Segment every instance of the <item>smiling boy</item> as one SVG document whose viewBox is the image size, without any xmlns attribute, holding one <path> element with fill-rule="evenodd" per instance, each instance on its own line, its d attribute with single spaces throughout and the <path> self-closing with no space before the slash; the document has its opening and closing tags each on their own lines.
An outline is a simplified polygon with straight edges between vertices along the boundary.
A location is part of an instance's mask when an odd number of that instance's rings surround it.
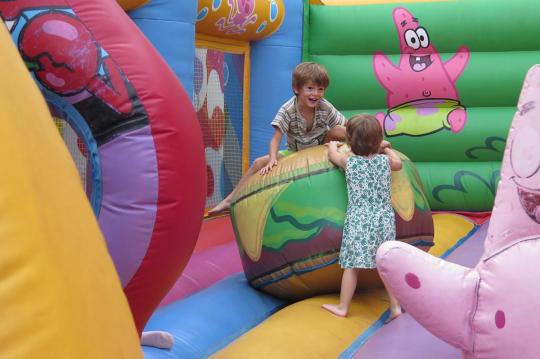
<svg viewBox="0 0 540 359">
<path fill-rule="evenodd" d="M 329 79 L 327 71 L 322 65 L 311 62 L 304 62 L 295 67 L 292 76 L 292 87 L 295 95 L 281 106 L 271 124 L 275 130 L 269 146 L 269 154 L 256 159 L 248 170 L 240 180 L 233 191 L 216 206 L 208 212 L 209 216 L 229 209 L 234 195 L 245 183 L 248 178 L 258 172 L 262 175 L 269 173 L 277 164 L 279 159 L 285 155 L 278 152 L 284 133 L 286 136 L 287 146 L 290 151 L 297 151 L 331 141 L 344 141 L 346 134 L 345 126 L 346 119 L 332 104 L 323 97 L 325 91 L 329 84 Z"/>
</svg>

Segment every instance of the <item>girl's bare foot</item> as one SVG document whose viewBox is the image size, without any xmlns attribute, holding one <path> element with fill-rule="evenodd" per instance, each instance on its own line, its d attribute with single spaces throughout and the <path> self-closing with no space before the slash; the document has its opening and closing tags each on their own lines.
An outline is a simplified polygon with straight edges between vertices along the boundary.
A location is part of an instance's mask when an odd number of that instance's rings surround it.
<svg viewBox="0 0 540 359">
<path fill-rule="evenodd" d="M 169 349 L 173 346 L 174 342 L 174 337 L 170 333 L 162 331 L 148 331 L 142 333 L 141 340 L 141 345 L 150 346 L 165 349 Z"/>
<path fill-rule="evenodd" d="M 220 203 L 210 210 L 208 211 L 208 215 L 212 215 L 220 213 L 229 209 L 230 209 L 231 203 L 231 201 L 226 199 L 225 199 L 220 202 Z"/>
<path fill-rule="evenodd" d="M 402 313 L 402 311 L 400 307 L 396 307 L 398 308 L 391 308 L 390 312 L 390 316 L 388 318 L 385 322 L 385 323 L 389 323 L 390 322 L 401 315 Z"/>
<path fill-rule="evenodd" d="M 342 317 L 346 317 L 348 313 L 348 312 L 347 308 L 343 308 L 338 305 L 327 304 L 323 304 L 322 307 L 324 309 L 334 314 L 335 315 Z"/>
</svg>

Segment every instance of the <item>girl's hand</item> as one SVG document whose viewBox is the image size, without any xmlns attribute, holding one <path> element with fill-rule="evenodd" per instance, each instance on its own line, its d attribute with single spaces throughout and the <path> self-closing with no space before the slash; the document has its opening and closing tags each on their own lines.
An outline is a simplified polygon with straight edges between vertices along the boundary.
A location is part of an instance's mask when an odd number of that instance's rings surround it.
<svg viewBox="0 0 540 359">
<path fill-rule="evenodd" d="M 276 166 L 278 162 L 277 159 L 270 159 L 266 166 L 263 167 L 259 172 L 259 174 L 264 176 L 265 175 L 269 173 L 272 169 L 272 168 Z"/>
<path fill-rule="evenodd" d="M 344 144 L 343 143 L 336 141 L 332 141 L 327 144 L 328 148 L 328 157 L 331 162 L 335 165 L 339 167 L 344 168 L 346 167 L 346 163 L 348 156 L 347 154 L 338 152 L 338 147 Z"/>
<path fill-rule="evenodd" d="M 391 149 L 392 147 L 390 142 L 385 140 L 384 139 L 381 143 L 379 150 L 379 153 L 386 153 L 386 149 Z"/>
<path fill-rule="evenodd" d="M 325 144 L 328 146 L 329 150 L 336 150 L 344 144 L 338 141 L 331 141 Z"/>
</svg>

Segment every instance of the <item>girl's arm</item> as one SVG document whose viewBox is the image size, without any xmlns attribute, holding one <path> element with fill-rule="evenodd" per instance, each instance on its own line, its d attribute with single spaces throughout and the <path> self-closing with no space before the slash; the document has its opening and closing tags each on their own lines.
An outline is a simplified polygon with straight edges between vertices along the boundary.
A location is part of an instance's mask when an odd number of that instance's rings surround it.
<svg viewBox="0 0 540 359">
<path fill-rule="evenodd" d="M 338 143 L 340 143 L 336 141 L 332 141 L 327 144 L 328 148 L 328 156 L 329 160 L 337 166 L 342 168 L 345 169 L 348 156 L 346 154 L 338 152 Z"/>
<path fill-rule="evenodd" d="M 383 151 L 388 156 L 390 164 L 390 167 L 392 171 L 397 171 L 401 169 L 402 167 L 402 162 L 400 158 L 394 150 L 388 147 L 385 147 Z"/>
</svg>

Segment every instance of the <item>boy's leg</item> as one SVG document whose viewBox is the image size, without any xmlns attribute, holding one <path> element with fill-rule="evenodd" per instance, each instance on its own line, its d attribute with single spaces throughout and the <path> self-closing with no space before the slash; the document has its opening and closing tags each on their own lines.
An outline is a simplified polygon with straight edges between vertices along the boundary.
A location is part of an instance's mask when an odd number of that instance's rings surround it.
<svg viewBox="0 0 540 359">
<path fill-rule="evenodd" d="M 225 197 L 222 201 L 209 211 L 208 210 L 208 215 L 213 215 L 225 211 L 229 209 L 232 201 L 233 196 L 244 186 L 248 178 L 257 173 L 267 164 L 269 159 L 269 155 L 265 155 L 256 159 L 248 170 L 241 178 L 238 183 L 228 196 Z"/>
<path fill-rule="evenodd" d="M 356 289 L 359 270 L 352 268 L 346 268 L 343 273 L 341 286 L 340 297 L 340 303 L 337 305 L 323 304 L 323 308 L 338 316 L 346 317 L 348 313 L 349 306 Z"/>
<path fill-rule="evenodd" d="M 327 132 L 324 138 L 323 143 L 327 143 L 331 141 L 345 141 L 346 139 L 346 130 L 345 126 L 339 125 L 337 125 L 331 129 Z"/>
</svg>

